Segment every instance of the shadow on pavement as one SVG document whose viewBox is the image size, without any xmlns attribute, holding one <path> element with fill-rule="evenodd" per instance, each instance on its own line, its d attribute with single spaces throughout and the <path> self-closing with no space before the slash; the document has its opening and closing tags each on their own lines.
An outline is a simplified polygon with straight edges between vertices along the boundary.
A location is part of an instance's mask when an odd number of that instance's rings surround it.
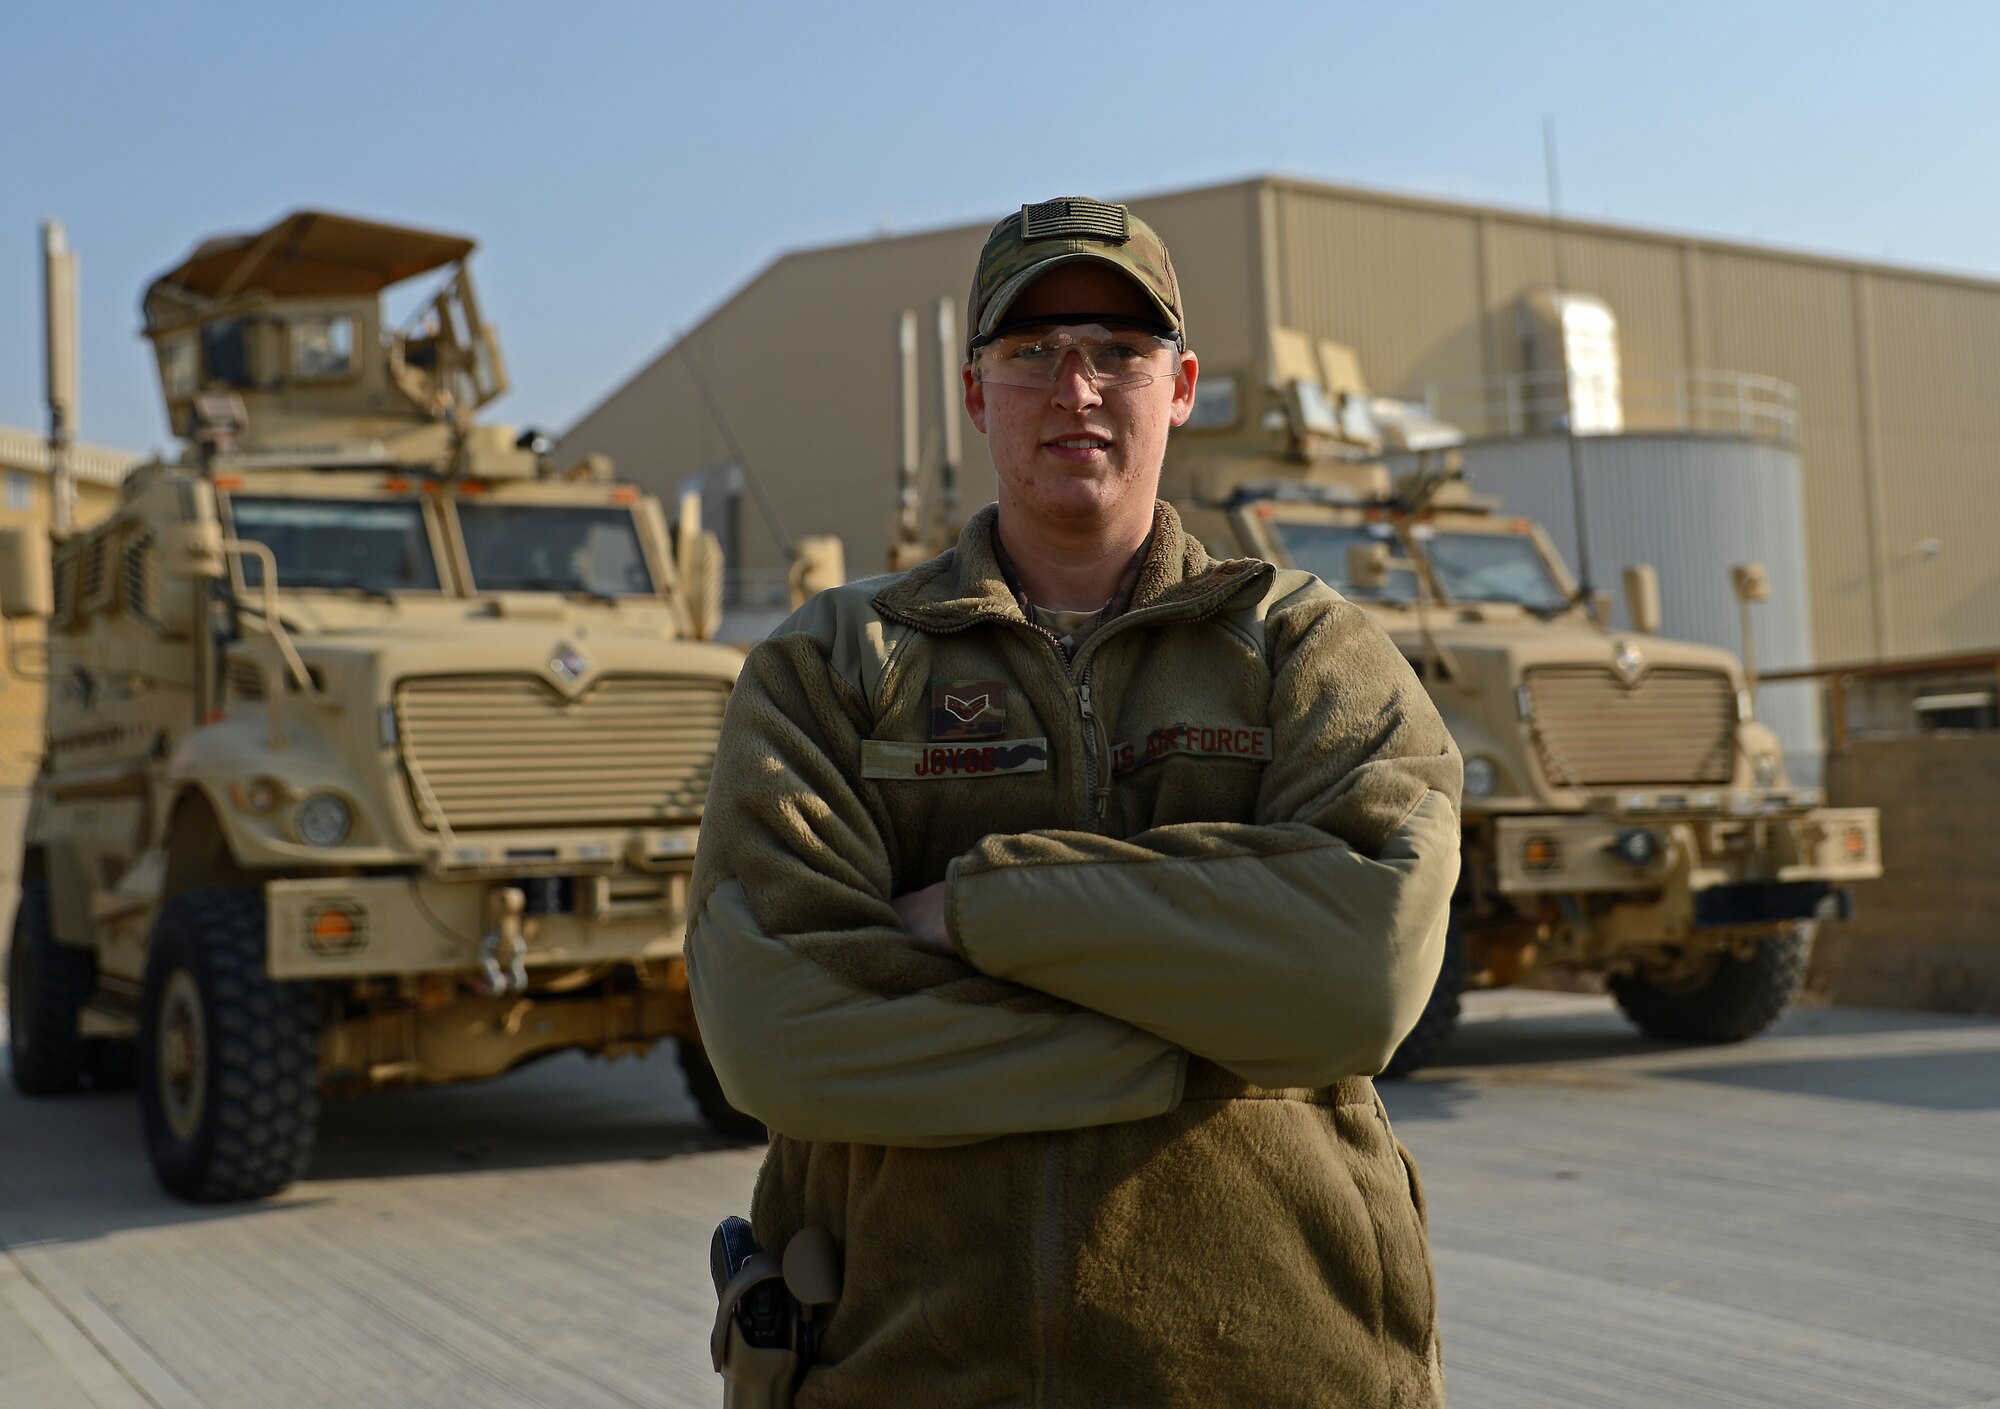
<svg viewBox="0 0 2000 1409">
<path fill-rule="evenodd" d="M 708 1132 L 685 1094 L 682 1078 L 670 1052 L 662 1049 L 643 1059 L 606 1063 L 567 1053 L 487 1082 L 328 1100 L 323 1108 L 318 1148 L 302 1189 L 318 1181 L 418 1176 L 476 1169 L 500 1170 L 628 1160 L 656 1160 L 746 1146 L 742 1142 Z"/>
<path fill-rule="evenodd" d="M 2000 1109 L 2000 1052 L 1945 1052 L 1798 1060 L 1683 1068 L 1655 1074 L 1673 1079 L 1713 1083 L 1788 1094 L 1803 1094 L 1942 1111 L 1982 1111 Z"/>
<path fill-rule="evenodd" d="M 1378 1083 L 1378 1091 L 1393 1123 L 1454 1119 L 1460 1114 L 1460 1108 L 1478 1099 L 1480 1093 L 1476 1085 L 1463 1078 L 1440 1074 L 1418 1074 L 1411 1077 Z"/>
<path fill-rule="evenodd" d="M 1668 1042 L 1644 1036 L 1604 1000 L 1555 1000 L 1570 1010 L 1552 1010 L 1532 993 L 1511 1006 L 1507 994 L 1476 995 L 1481 1012 L 1474 1009 L 1435 1062 L 1408 1078 L 1377 1083 L 1384 1102 L 1397 1120 L 1450 1119 L 1491 1082 L 1545 1082 L 1606 1089 L 1627 1085 L 1642 1075 L 1946 1111 L 2000 1110 L 2000 1051 L 1957 1052 L 1812 1055 L 1794 1046 L 1777 1060 L 1741 1060 L 1788 1039 L 1892 1037 L 1906 1033 L 2000 1032 L 1991 1017 L 1913 1011 L 1825 1006 L 1797 1006 L 1765 1034 L 1746 1043 L 1714 1046 Z M 1712 1061 L 1603 1068 L 1593 1062 L 1675 1053 L 1712 1053 Z"/>
<path fill-rule="evenodd" d="M 1918 1010 L 1858 1007 L 1807 1004 L 1795 1007 L 1771 1030 L 1776 1036 L 1869 1035 L 1993 1028 L 1996 1020 L 1991 1016 Z"/>
<path fill-rule="evenodd" d="M 327 1201 L 330 1181 L 380 1179 L 603 1162 L 666 1159 L 749 1146 L 709 1133 L 688 1099 L 671 1053 L 655 1053 L 650 1059 L 606 1064 L 569 1053 L 482 1084 L 386 1093 L 324 1102 L 316 1156 L 303 1179 L 275 1201 L 197 1207 L 181 1202 L 158 1187 L 146 1153 L 135 1095 L 121 1091 L 29 1100 L 15 1090 L 0 1056 L 0 1246 L 90 1240 L 124 1229 L 284 1214 Z"/>
<path fill-rule="evenodd" d="M 1611 1009 L 1600 1011 L 1490 1019 L 1466 1024 L 1457 1031 L 1431 1068 L 1437 1070 L 1583 1061 L 1677 1050 L 1677 1045 L 1644 1036 Z"/>
</svg>

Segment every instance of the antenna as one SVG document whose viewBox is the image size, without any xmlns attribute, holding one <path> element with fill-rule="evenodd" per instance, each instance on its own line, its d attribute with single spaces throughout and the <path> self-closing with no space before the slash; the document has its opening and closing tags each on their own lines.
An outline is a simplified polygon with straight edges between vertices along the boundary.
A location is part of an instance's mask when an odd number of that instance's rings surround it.
<svg viewBox="0 0 2000 1409">
<path fill-rule="evenodd" d="M 939 474 L 939 519 L 947 541 L 956 534 L 958 523 L 958 472 L 962 456 L 960 352 L 956 330 L 956 306 L 950 295 L 940 298 L 937 308 L 937 330 L 940 352 L 941 424 L 943 428 L 943 457 Z"/>
<path fill-rule="evenodd" d="M 42 226 L 45 309 L 45 356 L 49 430 L 47 439 L 50 461 L 53 533 L 59 538 L 68 536 L 74 528 L 75 490 L 69 454 L 77 419 L 77 257 L 67 246 L 64 226 L 52 218 Z"/>
<path fill-rule="evenodd" d="M 1572 384 L 1565 302 L 1569 293 L 1564 264 L 1555 130 L 1552 116 L 1544 116 L 1545 162 L 1555 279 L 1557 287 L 1556 308 L 1558 342 L 1562 373 L 1563 419 L 1570 471 L 1578 557 L 1578 601 L 1592 603 L 1594 587 L 1590 556 L 1583 469 L 1583 449 L 1575 427 L 1576 407 Z"/>
<path fill-rule="evenodd" d="M 921 506 L 918 482 L 919 464 L 919 393 L 917 360 L 918 316 L 914 310 L 903 310 L 898 321 L 900 455 L 898 469 L 899 530 L 903 543 L 918 543 L 921 539 Z"/>
<path fill-rule="evenodd" d="M 752 492 L 762 517 L 779 547 L 789 555 L 793 550 L 793 543 L 753 468 L 749 463 L 714 397 L 692 349 L 689 336 L 683 333 L 678 345 L 701 401 Z"/>
</svg>

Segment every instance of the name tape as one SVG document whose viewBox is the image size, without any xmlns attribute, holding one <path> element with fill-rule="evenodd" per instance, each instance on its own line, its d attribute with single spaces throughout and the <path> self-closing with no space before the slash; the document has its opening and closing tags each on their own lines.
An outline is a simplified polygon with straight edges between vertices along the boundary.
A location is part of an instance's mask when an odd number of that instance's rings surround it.
<svg viewBox="0 0 2000 1409">
<path fill-rule="evenodd" d="M 1049 759 L 1048 739 L 1042 737 L 981 744 L 932 743 L 867 740 L 862 743 L 862 776 L 868 779 L 927 779 L 982 777 L 1047 771 Z"/>
</svg>

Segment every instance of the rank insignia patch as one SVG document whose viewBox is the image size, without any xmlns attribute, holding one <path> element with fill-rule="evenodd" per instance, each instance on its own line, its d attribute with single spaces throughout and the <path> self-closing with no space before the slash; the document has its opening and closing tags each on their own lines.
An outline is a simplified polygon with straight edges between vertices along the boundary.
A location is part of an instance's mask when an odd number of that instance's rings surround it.
<svg viewBox="0 0 2000 1409">
<path fill-rule="evenodd" d="M 931 694 L 931 738 L 936 741 L 982 740 L 1003 736 L 1006 726 L 1007 688 L 1003 681 L 934 681 Z"/>
</svg>

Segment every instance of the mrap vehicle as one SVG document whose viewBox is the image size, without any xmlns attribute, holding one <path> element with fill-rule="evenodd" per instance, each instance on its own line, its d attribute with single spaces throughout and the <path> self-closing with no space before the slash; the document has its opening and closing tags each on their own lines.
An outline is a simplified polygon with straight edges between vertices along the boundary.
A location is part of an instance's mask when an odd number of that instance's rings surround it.
<svg viewBox="0 0 2000 1409">
<path fill-rule="evenodd" d="M 10 529 L 0 594 L 8 618 L 47 617 L 48 747 L 32 800 L 8 978 L 14 1080 L 35 1096 L 136 1079 L 151 1159 L 168 1190 L 195 1201 L 257 1197 L 284 1188 L 308 1166 L 322 1094 L 484 1078 L 567 1048 L 616 1057 L 676 1038 L 692 1092 L 712 1121 L 740 1130 L 700 1050 L 681 956 L 686 892 L 720 724 L 742 654 L 711 642 L 719 567 L 714 539 L 591 461 L 556 471 L 533 439 L 473 419 L 507 385 L 497 337 L 479 314 L 463 239 L 306 210 L 253 235 L 209 240 L 148 288 L 142 308 L 180 458 L 135 469 L 109 519 L 54 546 L 36 531 Z M 383 290 L 427 273 L 441 284 L 401 328 L 384 326 Z"/>
<path fill-rule="evenodd" d="M 1626 1015 L 1649 1035 L 1698 1043 L 1742 1040 L 1769 1026 L 1800 993 L 1816 925 L 1847 913 L 1847 883 L 1881 875 L 1877 810 L 1825 807 L 1819 791 L 1789 785 L 1777 736 L 1753 716 L 1754 683 L 1730 651 L 1660 637 L 1657 577 L 1643 564 L 1625 572 L 1631 630 L 1611 629 L 1609 605 L 1580 590 L 1542 528 L 1473 493 L 1458 468 L 1458 433 L 1409 405 L 1367 395 L 1353 350 L 1281 327 L 1238 405 L 1172 437 L 1161 491 L 1209 546 L 1311 571 L 1376 616 L 1403 652 L 1441 712 L 1465 759 L 1462 874 L 1442 973 L 1426 1011 L 1388 1069 L 1403 1074 L 1434 1058 L 1456 1025 L 1463 989 L 1498 987 L 1561 971 L 1602 979 Z M 1736 571 L 1738 594 L 1755 601 L 1763 574 L 1751 563 Z M 1234 401 L 1238 380 L 1217 381 Z"/>
</svg>

